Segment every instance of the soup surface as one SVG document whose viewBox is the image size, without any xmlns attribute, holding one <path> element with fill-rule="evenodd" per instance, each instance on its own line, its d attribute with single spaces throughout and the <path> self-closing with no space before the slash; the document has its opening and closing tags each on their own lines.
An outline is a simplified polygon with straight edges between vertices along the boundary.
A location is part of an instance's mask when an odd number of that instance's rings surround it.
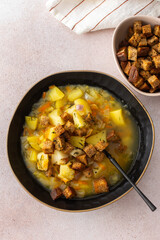
<svg viewBox="0 0 160 240">
<path fill-rule="evenodd" d="M 138 126 L 130 113 L 126 107 L 110 93 L 100 88 L 83 85 L 69 85 L 62 87 L 50 86 L 48 91 L 43 93 L 42 97 L 37 103 L 33 105 L 32 109 L 29 115 L 25 117 L 25 121 L 23 134 L 21 141 L 22 152 L 26 166 L 33 175 L 45 188 L 51 192 L 51 196 L 54 200 L 63 195 L 67 198 L 78 197 L 83 197 L 104 192 L 108 192 L 110 187 L 118 183 L 122 177 L 118 170 L 112 165 L 103 152 L 105 148 L 117 161 L 124 170 L 128 171 L 137 153 L 139 143 L 138 136 Z"/>
</svg>

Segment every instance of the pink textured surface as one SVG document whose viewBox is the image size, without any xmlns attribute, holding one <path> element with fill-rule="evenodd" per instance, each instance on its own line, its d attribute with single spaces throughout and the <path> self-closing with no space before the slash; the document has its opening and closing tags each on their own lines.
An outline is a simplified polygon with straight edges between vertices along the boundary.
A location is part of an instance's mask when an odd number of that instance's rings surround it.
<svg viewBox="0 0 160 240">
<path fill-rule="evenodd" d="M 160 234 L 160 172 L 159 150 L 160 132 L 159 123 L 160 115 L 159 104 L 160 98 L 149 98 L 139 95 L 138 96 L 148 110 L 152 117 L 155 125 L 156 135 L 155 149 L 150 163 L 146 173 L 138 185 L 144 192 L 155 204 L 158 208 L 153 214 L 136 193 L 132 191 L 123 198 L 111 205 L 95 211 L 83 213 L 72 213 L 61 212 L 48 208 L 32 198 L 18 183 L 10 169 L 7 158 L 6 149 L 6 137 L 9 124 L 11 118 L 17 105 L 27 90 L 39 80 L 48 75 L 56 72 L 68 70 L 95 70 L 104 72 L 112 75 L 123 81 L 114 63 L 111 48 L 113 30 L 107 30 L 79 36 L 75 34 L 54 19 L 47 11 L 45 7 L 45 0 L 41 1 L 31 0 L 7 0 L 1 1 L 0 14 L 0 73 L 1 89 L 0 100 L 1 104 L 0 113 L 0 136 L 1 134 L 0 168 L 0 240 L 32 240 L 36 239 L 59 240 L 65 239 L 74 240 L 91 240 L 96 239 L 119 240 L 160 240 Z"/>
</svg>

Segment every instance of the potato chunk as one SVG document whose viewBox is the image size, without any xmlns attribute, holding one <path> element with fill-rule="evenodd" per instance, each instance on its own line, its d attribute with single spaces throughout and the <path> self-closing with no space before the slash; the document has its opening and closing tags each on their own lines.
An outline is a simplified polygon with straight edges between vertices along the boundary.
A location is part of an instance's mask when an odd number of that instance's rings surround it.
<svg viewBox="0 0 160 240">
<path fill-rule="evenodd" d="M 81 116 L 77 111 L 74 111 L 73 113 L 73 117 L 74 123 L 77 128 L 81 128 L 85 126 L 85 122 Z"/>
<path fill-rule="evenodd" d="M 37 157 L 37 168 L 42 171 L 47 171 L 48 169 L 49 159 L 48 158 L 48 154 L 46 154 L 42 152 L 38 154 Z"/>
<path fill-rule="evenodd" d="M 110 112 L 110 115 L 113 122 L 117 125 L 121 125 L 121 126 L 125 125 L 124 116 L 123 118 L 123 113 L 122 109 L 120 109 Z"/>
<path fill-rule="evenodd" d="M 60 165 L 60 174 L 59 172 L 58 177 L 62 179 L 62 181 L 66 182 L 65 183 L 72 180 L 73 179 L 75 174 L 75 169 L 74 171 L 71 167 L 70 169 L 70 164 L 66 164 L 64 165 Z"/>
<path fill-rule="evenodd" d="M 32 137 L 27 137 L 27 140 L 31 146 L 33 148 L 38 151 L 42 150 L 41 149 L 39 145 L 39 137 L 37 136 L 30 136 Z"/>
<path fill-rule="evenodd" d="M 65 123 L 63 119 L 62 119 L 60 115 L 62 114 L 62 111 L 60 109 L 56 109 L 54 110 L 48 115 L 51 123 L 56 126 L 56 125 L 61 124 L 59 125 L 64 125 Z"/>
<path fill-rule="evenodd" d="M 38 122 L 38 118 L 29 116 L 26 116 L 25 119 L 27 125 L 30 129 L 35 130 L 36 130 Z"/>
<path fill-rule="evenodd" d="M 79 99 L 81 98 L 77 99 L 74 101 L 76 108 L 76 109 L 80 115 L 85 115 L 92 112 L 90 107 L 87 101 L 83 99 Z M 78 110 L 78 106 L 82 106 L 82 109 Z"/>
<path fill-rule="evenodd" d="M 48 99 L 51 101 L 56 101 L 62 99 L 64 97 L 64 93 L 58 88 L 59 87 L 53 86 L 54 87 L 50 89 L 48 93 Z"/>
<path fill-rule="evenodd" d="M 104 130 L 100 132 L 87 138 L 86 141 L 89 145 L 90 144 L 96 145 L 99 141 L 103 141 L 107 142 L 106 137 L 106 130 Z"/>
<path fill-rule="evenodd" d="M 72 146 L 82 149 L 83 149 L 85 142 L 85 137 L 75 136 L 71 136 L 70 138 L 70 142 Z"/>
<path fill-rule="evenodd" d="M 68 100 L 71 101 L 73 101 L 83 96 L 83 93 L 81 89 L 79 88 L 73 90 L 69 93 L 68 98 Z"/>
</svg>

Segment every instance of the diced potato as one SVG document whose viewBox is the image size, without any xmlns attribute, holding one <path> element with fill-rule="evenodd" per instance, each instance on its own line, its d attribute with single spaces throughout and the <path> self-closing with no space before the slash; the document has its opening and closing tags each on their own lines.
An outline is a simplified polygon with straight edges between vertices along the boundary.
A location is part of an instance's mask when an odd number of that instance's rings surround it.
<svg viewBox="0 0 160 240">
<path fill-rule="evenodd" d="M 38 118 L 29 116 L 26 116 L 25 119 L 27 125 L 30 129 L 35 130 L 37 127 L 38 122 Z"/>
<path fill-rule="evenodd" d="M 66 112 L 71 115 L 73 115 L 73 113 L 76 109 L 76 106 L 74 104 L 73 106 L 65 110 L 65 112 Z"/>
<path fill-rule="evenodd" d="M 120 109 L 110 112 L 110 115 L 112 120 L 115 124 L 120 126 L 121 124 L 121 126 L 125 125 L 125 123 L 123 115 L 122 109 Z"/>
<path fill-rule="evenodd" d="M 41 183 L 42 184 L 51 190 L 60 186 L 62 183 L 63 182 L 59 181 L 61 180 L 55 177 L 47 177 L 44 173 L 39 171 L 35 171 L 34 174 L 34 175 Z"/>
<path fill-rule="evenodd" d="M 59 116 L 63 113 L 62 112 L 60 109 L 56 109 L 52 111 L 48 116 L 50 120 L 51 123 L 56 126 L 56 125 L 61 124 L 59 125 L 64 125 L 65 124 L 64 120 Z"/>
<path fill-rule="evenodd" d="M 69 93 L 68 98 L 68 100 L 71 101 L 73 101 L 81 97 L 82 97 L 83 93 L 81 89 L 78 88 L 73 90 Z"/>
<path fill-rule="evenodd" d="M 32 162 L 37 162 L 37 151 L 36 151 L 33 149 L 31 149 L 29 156 L 29 160 Z"/>
<path fill-rule="evenodd" d="M 54 110 L 53 106 L 51 106 L 44 111 L 47 113 L 49 113 L 53 111 Z"/>
<path fill-rule="evenodd" d="M 60 174 L 59 172 L 58 177 L 62 179 L 65 183 L 72 180 L 74 178 L 75 172 L 74 170 L 70 168 L 70 164 L 66 164 L 64 165 L 60 165 Z"/>
<path fill-rule="evenodd" d="M 39 145 L 39 137 L 37 136 L 30 136 L 32 137 L 27 137 L 27 140 L 31 146 L 33 148 L 38 151 L 42 150 L 41 149 Z"/>
<path fill-rule="evenodd" d="M 81 116 L 78 112 L 74 111 L 73 113 L 73 117 L 74 123 L 77 128 L 83 128 L 81 127 L 85 126 L 85 122 Z"/>
<path fill-rule="evenodd" d="M 55 86 L 49 90 L 48 95 L 48 99 L 51 101 L 56 101 L 62 99 L 64 97 L 64 93 L 58 88 Z"/>
<path fill-rule="evenodd" d="M 96 145 L 98 142 L 103 141 L 107 142 L 106 135 L 106 130 L 102 130 L 102 131 L 98 133 L 87 138 L 86 141 L 89 145 L 90 144 Z"/>
<path fill-rule="evenodd" d="M 61 99 L 56 101 L 55 107 L 58 109 L 64 106 L 67 102 L 66 98 L 65 97 Z"/>
<path fill-rule="evenodd" d="M 53 139 L 57 137 L 56 133 L 54 131 L 54 127 L 50 128 L 47 130 L 47 138 L 52 141 L 53 141 Z"/>
<path fill-rule="evenodd" d="M 46 171 L 48 170 L 48 164 L 49 162 L 48 155 L 42 152 L 38 154 L 37 157 L 37 167 L 39 170 Z"/>
<path fill-rule="evenodd" d="M 85 137 L 75 136 L 71 136 L 70 139 L 71 146 L 72 145 L 75 147 L 82 149 L 84 148 L 85 141 Z"/>
<path fill-rule="evenodd" d="M 63 158 L 67 158 L 69 156 L 61 151 L 55 150 L 51 157 L 53 165 L 54 164 L 58 164 L 59 165 L 63 164 L 62 158 L 63 160 Z"/>
<path fill-rule="evenodd" d="M 75 105 L 82 105 L 83 106 L 83 110 L 80 110 L 78 111 L 80 115 L 84 115 L 92 112 L 90 107 L 87 101 L 83 99 L 79 99 L 81 98 L 77 99 L 74 101 Z"/>
<path fill-rule="evenodd" d="M 95 99 L 99 98 L 98 97 L 98 93 L 97 90 L 93 89 L 90 90 L 90 95 Z"/>
</svg>

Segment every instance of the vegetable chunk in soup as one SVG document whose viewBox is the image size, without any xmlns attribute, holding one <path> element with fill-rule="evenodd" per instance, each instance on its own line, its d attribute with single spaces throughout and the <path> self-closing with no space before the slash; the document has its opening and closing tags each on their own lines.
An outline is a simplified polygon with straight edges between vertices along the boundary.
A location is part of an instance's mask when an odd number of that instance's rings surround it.
<svg viewBox="0 0 160 240">
<path fill-rule="evenodd" d="M 118 183 L 122 178 L 121 174 L 110 162 L 102 151 L 106 148 L 125 171 L 129 170 L 137 152 L 138 146 L 138 126 L 130 113 L 125 106 L 107 91 L 97 87 L 92 87 L 84 85 L 70 85 L 59 88 L 53 85 L 49 87 L 48 91 L 43 93 L 42 97 L 37 103 L 33 105 L 32 110 L 29 115 L 25 117 L 25 121 L 23 135 L 21 138 L 21 143 L 22 151 L 25 163 L 29 170 L 33 175 L 46 189 L 50 191 L 52 199 L 54 200 L 62 196 L 62 195 L 69 199 L 76 196 L 80 198 L 91 195 L 108 192 L 110 187 Z"/>
</svg>

